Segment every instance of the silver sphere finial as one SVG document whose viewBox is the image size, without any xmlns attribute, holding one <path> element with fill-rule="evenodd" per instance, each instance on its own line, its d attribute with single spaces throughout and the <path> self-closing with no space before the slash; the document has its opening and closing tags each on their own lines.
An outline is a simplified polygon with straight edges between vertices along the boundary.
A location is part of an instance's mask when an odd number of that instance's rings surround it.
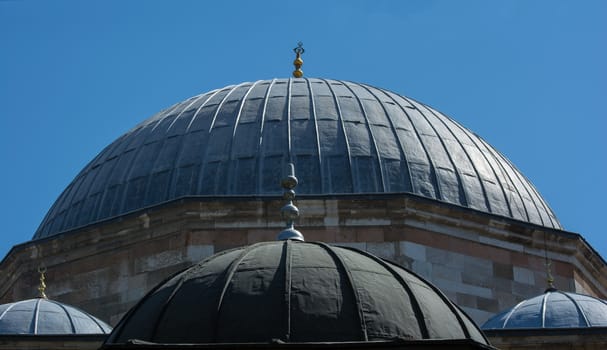
<svg viewBox="0 0 607 350">
<path fill-rule="evenodd" d="M 286 228 L 278 234 L 278 240 L 295 240 L 304 241 L 304 237 L 299 231 L 294 228 L 294 222 L 299 216 L 299 209 L 292 203 L 296 195 L 294 189 L 299 182 L 295 176 L 294 164 L 290 163 L 288 165 L 288 174 L 281 182 L 281 186 L 285 189 L 283 197 L 288 203 L 281 208 L 282 216 L 286 223 Z"/>
</svg>

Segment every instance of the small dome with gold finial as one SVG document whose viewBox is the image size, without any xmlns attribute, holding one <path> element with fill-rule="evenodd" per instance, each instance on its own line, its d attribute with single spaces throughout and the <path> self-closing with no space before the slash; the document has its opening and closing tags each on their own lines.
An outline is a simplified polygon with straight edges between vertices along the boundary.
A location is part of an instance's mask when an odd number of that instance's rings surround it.
<svg viewBox="0 0 607 350">
<path fill-rule="evenodd" d="M 111 326 L 84 311 L 72 306 L 48 299 L 46 292 L 45 274 L 46 268 L 41 266 L 38 270 L 40 274 L 39 297 L 0 305 L 0 335 L 55 335 L 78 334 L 107 334 L 111 332 Z"/>
</svg>

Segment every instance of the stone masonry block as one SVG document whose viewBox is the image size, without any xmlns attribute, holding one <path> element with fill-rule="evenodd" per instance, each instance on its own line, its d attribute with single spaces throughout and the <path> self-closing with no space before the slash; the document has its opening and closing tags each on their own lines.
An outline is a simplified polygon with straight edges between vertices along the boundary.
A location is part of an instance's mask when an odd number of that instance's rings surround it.
<svg viewBox="0 0 607 350">
<path fill-rule="evenodd" d="M 493 294 L 492 290 L 488 288 L 461 283 L 455 282 L 451 280 L 437 278 L 432 280 L 432 281 L 439 289 L 444 290 L 477 296 L 488 298 L 492 298 Z"/>
<path fill-rule="evenodd" d="M 495 277 L 509 279 L 513 279 L 513 266 L 510 264 L 505 264 L 494 262 L 493 263 L 493 274 Z"/>
<path fill-rule="evenodd" d="M 456 293 L 456 300 L 454 300 L 458 306 L 463 307 L 477 308 L 477 297 L 475 296 L 463 293 Z"/>
<path fill-rule="evenodd" d="M 399 242 L 400 250 L 401 254 L 405 255 L 410 258 L 420 261 L 426 261 L 426 247 L 422 245 L 410 242 Z"/>
<path fill-rule="evenodd" d="M 461 254 L 449 252 L 449 251 L 427 247 L 426 250 L 427 261 L 436 264 L 444 265 L 463 270 L 466 264 L 467 256 Z"/>
<path fill-rule="evenodd" d="M 214 253 L 214 249 L 212 245 L 189 245 L 186 249 L 186 257 L 189 262 L 195 263 L 213 254 Z"/>
<path fill-rule="evenodd" d="M 356 236 L 356 241 L 361 242 L 384 242 L 384 234 L 383 229 L 379 228 L 359 228 L 355 230 Z"/>
<path fill-rule="evenodd" d="M 367 252 L 368 252 L 377 256 L 391 261 L 395 261 L 395 247 L 393 243 L 389 242 L 378 243 L 374 242 L 369 242 L 366 244 Z"/>
<path fill-rule="evenodd" d="M 433 267 L 431 263 L 423 261 L 420 261 L 414 260 L 411 266 L 411 269 L 416 273 L 420 275 L 426 279 L 430 279 L 432 275 L 432 269 Z"/>
<path fill-rule="evenodd" d="M 485 322 L 492 316 L 494 315 L 494 313 L 486 311 L 468 307 L 462 306 L 461 308 L 473 319 L 476 324 L 480 326 L 481 325 Z"/>
<path fill-rule="evenodd" d="M 436 264 L 432 266 L 432 279 L 441 278 L 439 279 L 451 280 L 457 282 L 462 282 L 462 270 L 454 269 L 448 266 Z"/>
<path fill-rule="evenodd" d="M 514 281 L 521 283 L 528 284 L 533 284 L 535 283 L 534 272 L 531 270 L 526 268 L 520 267 L 515 266 L 514 268 L 513 266 L 513 271 Z"/>
<path fill-rule="evenodd" d="M 175 265 L 182 262 L 182 251 L 164 251 L 157 254 L 149 255 L 137 258 L 134 263 L 134 267 L 135 273 L 139 273 L 144 272 L 153 271 L 169 266 Z"/>
</svg>

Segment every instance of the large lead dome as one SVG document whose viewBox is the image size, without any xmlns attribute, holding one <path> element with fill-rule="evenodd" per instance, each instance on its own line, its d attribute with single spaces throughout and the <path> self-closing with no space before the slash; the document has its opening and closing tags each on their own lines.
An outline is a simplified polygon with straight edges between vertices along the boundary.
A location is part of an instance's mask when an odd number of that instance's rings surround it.
<svg viewBox="0 0 607 350">
<path fill-rule="evenodd" d="M 483 348 L 488 342 L 474 323 L 436 288 L 408 270 L 364 252 L 353 249 L 335 247 L 322 243 L 288 241 L 264 242 L 216 254 L 178 273 L 157 286 L 125 315 L 105 342 L 108 349 L 113 344 L 128 344 L 130 340 L 166 344 L 209 344 L 290 342 L 294 343 L 441 340 L 471 341 Z"/>
<path fill-rule="evenodd" d="M 178 198 L 197 196 L 217 197 L 278 195 L 280 190 L 276 185 L 287 162 L 294 162 L 301 180 L 298 191 L 302 196 L 383 193 L 407 193 L 553 228 L 561 227 L 551 210 L 530 182 L 505 158 L 483 140 L 451 119 L 427 106 L 389 91 L 357 83 L 326 79 L 296 78 L 267 80 L 230 86 L 193 97 L 175 105 L 146 120 L 110 144 L 82 170 L 54 203 L 35 234 L 34 239 L 46 237 Z"/>
</svg>

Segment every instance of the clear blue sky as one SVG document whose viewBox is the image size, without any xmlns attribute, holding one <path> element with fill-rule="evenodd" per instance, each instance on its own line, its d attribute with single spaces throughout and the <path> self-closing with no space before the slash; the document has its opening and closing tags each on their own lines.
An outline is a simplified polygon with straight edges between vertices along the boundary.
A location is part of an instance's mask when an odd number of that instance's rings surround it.
<svg viewBox="0 0 607 350">
<path fill-rule="evenodd" d="M 105 146 L 139 122 L 158 111 L 195 94 L 238 82 L 289 76 L 292 70 L 293 48 L 300 39 L 306 47 L 304 70 L 306 76 L 352 80 L 385 88 L 429 104 L 476 132 L 508 157 L 538 188 L 566 229 L 580 234 L 607 259 L 606 213 L 607 185 L 607 113 L 607 1 L 484 1 L 326 1 L 58 1 L 0 0 L 0 259 L 14 245 L 29 240 L 52 203 L 82 167 Z"/>
</svg>

